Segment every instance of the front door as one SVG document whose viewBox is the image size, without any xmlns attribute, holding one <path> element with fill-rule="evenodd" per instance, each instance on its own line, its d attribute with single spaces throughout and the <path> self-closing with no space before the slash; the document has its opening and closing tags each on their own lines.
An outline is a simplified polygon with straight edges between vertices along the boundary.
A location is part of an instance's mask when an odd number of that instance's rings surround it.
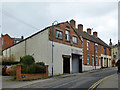
<svg viewBox="0 0 120 90">
<path fill-rule="evenodd" d="M 65 74 L 66 73 L 70 73 L 70 58 L 64 57 L 63 58 L 63 73 Z"/>
</svg>

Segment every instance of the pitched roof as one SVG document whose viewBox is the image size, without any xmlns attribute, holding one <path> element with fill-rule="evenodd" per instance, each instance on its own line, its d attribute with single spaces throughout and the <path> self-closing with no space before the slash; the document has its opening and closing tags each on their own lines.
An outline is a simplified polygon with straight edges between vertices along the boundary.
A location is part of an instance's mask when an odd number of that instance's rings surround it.
<svg viewBox="0 0 120 90">
<path fill-rule="evenodd" d="M 80 30 L 73 28 L 78 34 L 80 36 L 82 36 L 82 38 L 93 42 L 101 45 L 109 48 L 111 47 L 109 46 L 103 41 L 98 37 L 96 37 L 84 31 L 83 33 L 81 30 Z"/>
</svg>

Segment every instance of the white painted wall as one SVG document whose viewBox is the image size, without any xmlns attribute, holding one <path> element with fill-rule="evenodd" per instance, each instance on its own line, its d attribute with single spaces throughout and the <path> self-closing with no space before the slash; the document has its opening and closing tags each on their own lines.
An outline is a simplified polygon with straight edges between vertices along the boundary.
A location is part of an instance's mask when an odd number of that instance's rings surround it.
<svg viewBox="0 0 120 90">
<path fill-rule="evenodd" d="M 111 60 L 111 56 L 101 54 L 101 57 L 103 57 L 103 67 L 106 67 L 107 63 L 107 59 L 108 57 L 108 67 L 112 67 L 112 66 L 111 62 L 112 64 Z M 104 59 L 105 57 L 106 59 Z"/>
<path fill-rule="evenodd" d="M 87 71 L 95 69 L 95 66 L 83 65 L 83 69 L 81 70 L 86 71 Z M 102 67 L 100 66 L 96 66 L 96 69 L 100 69 Z"/>
<path fill-rule="evenodd" d="M 59 74 L 63 74 L 63 59 L 62 55 L 71 55 L 70 62 L 70 71 L 72 74 L 72 55 L 71 52 L 72 54 L 72 49 L 78 50 L 82 52 L 82 49 L 81 48 L 77 48 L 72 46 L 67 46 L 69 45 L 62 44 L 55 42 L 54 43 L 53 57 L 54 69 L 54 75 Z M 50 64 L 49 68 L 50 74 L 52 70 L 52 49 L 51 45 L 52 47 L 52 43 L 53 42 L 49 41 L 49 47 L 50 59 L 49 64 L 50 62 L 49 66 Z"/>
<path fill-rule="evenodd" d="M 25 55 L 25 42 L 22 42 L 9 48 L 3 51 L 3 56 L 6 57 L 10 57 L 10 53 L 11 55 L 11 56 L 15 57 L 15 60 L 18 61 L 21 59 L 19 58 Z"/>
<path fill-rule="evenodd" d="M 43 31 L 40 33 L 24 41 L 9 48 L 3 51 L 3 56 L 8 57 L 10 56 L 10 54 L 14 56 L 15 56 L 15 60 L 18 61 L 21 59 L 19 58 L 25 56 L 25 41 L 26 43 L 26 55 L 33 55 L 33 58 L 34 56 L 36 62 L 41 61 L 39 62 L 44 61 L 46 65 L 47 63 L 48 65 L 48 30 L 44 30 L 46 31 Z"/>
<path fill-rule="evenodd" d="M 44 31 L 43 31 L 40 33 L 36 35 L 31 38 L 29 38 L 26 42 L 26 46 L 27 44 L 26 49 L 26 54 L 28 55 L 32 55 L 35 59 L 36 62 L 45 62 L 46 65 L 50 64 L 48 62 L 49 58 L 48 55 L 49 57 L 48 48 L 48 43 L 49 45 L 48 41 L 48 37 L 49 29 L 48 29 Z"/>
</svg>

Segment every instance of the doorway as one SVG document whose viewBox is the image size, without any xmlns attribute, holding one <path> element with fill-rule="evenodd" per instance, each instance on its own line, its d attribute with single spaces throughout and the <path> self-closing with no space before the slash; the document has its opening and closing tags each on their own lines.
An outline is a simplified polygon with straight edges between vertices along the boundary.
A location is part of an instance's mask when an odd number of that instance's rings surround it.
<svg viewBox="0 0 120 90">
<path fill-rule="evenodd" d="M 72 54 L 72 73 L 78 73 L 82 72 L 82 56 L 74 54 Z"/>
<path fill-rule="evenodd" d="M 63 57 L 63 73 L 65 74 L 66 73 L 70 73 L 70 58 L 66 57 Z"/>
</svg>

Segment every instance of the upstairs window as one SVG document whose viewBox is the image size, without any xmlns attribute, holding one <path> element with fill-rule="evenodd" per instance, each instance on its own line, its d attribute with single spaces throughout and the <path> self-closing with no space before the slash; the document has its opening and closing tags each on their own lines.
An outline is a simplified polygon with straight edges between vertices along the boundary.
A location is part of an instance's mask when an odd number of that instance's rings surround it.
<svg viewBox="0 0 120 90">
<path fill-rule="evenodd" d="M 98 65 L 98 57 L 96 57 L 96 65 Z"/>
<path fill-rule="evenodd" d="M 70 33 L 67 29 L 65 33 L 66 35 L 66 41 L 70 41 Z"/>
<path fill-rule="evenodd" d="M 95 53 L 97 53 L 97 44 L 95 44 Z"/>
<path fill-rule="evenodd" d="M 109 56 L 111 56 L 111 49 L 109 47 Z"/>
<path fill-rule="evenodd" d="M 89 53 L 87 56 L 87 63 L 89 66 Z"/>
<path fill-rule="evenodd" d="M 61 39 L 62 39 L 62 31 L 56 30 L 56 38 Z"/>
<path fill-rule="evenodd" d="M 87 50 L 89 50 L 89 42 L 87 42 Z"/>
<path fill-rule="evenodd" d="M 73 43 L 77 43 L 77 37 L 75 36 L 72 37 Z"/>
<path fill-rule="evenodd" d="M 94 56 L 92 54 L 92 66 L 94 66 Z"/>
<path fill-rule="evenodd" d="M 104 47 L 104 53 L 106 56 L 106 47 Z"/>
</svg>

